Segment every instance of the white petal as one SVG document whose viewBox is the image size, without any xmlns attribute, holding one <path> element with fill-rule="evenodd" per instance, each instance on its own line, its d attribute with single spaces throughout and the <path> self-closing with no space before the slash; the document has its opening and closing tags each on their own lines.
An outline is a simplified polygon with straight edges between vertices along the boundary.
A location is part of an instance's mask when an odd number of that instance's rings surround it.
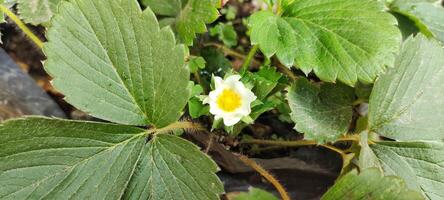
<svg viewBox="0 0 444 200">
<path fill-rule="evenodd" d="M 224 83 L 224 81 L 221 77 L 215 76 L 213 76 L 213 78 L 215 86 L 216 89 L 220 88 Z"/>
<path fill-rule="evenodd" d="M 232 75 L 230 76 L 225 79 L 225 83 L 230 82 L 240 82 L 238 81 L 242 78 L 241 77 L 240 75 Z"/>
<path fill-rule="evenodd" d="M 233 115 L 229 116 L 224 116 L 223 120 L 226 127 L 227 126 L 232 126 L 239 122 L 241 120 L 242 116 L 238 115 Z"/>
<path fill-rule="evenodd" d="M 223 111 L 218 107 L 216 102 L 210 102 L 210 113 L 217 116 L 218 115 L 224 115 L 224 111 Z"/>
</svg>

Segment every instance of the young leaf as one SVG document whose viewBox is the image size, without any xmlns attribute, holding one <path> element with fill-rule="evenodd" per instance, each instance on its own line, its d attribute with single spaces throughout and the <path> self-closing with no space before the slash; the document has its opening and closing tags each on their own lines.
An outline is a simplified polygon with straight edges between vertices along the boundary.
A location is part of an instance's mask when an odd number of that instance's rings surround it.
<svg viewBox="0 0 444 200">
<path fill-rule="evenodd" d="M 250 188 L 248 193 L 241 193 L 233 198 L 233 200 L 278 200 L 278 198 L 266 191 L 256 188 Z"/>
<path fill-rule="evenodd" d="M 333 141 L 343 134 L 346 133 L 351 122 L 352 118 L 352 114 L 353 90 L 347 86 L 338 84 L 338 85 L 328 83 L 324 84 L 319 87 L 310 83 L 305 77 L 297 80 L 295 84 L 290 87 L 287 98 L 292 112 L 290 115 L 292 119 L 296 124 L 295 128 L 296 130 L 305 134 L 305 138 L 309 140 L 315 140 L 322 143 Z"/>
<path fill-rule="evenodd" d="M 146 144 L 146 130 L 129 126 L 100 123 L 62 120 L 45 118 L 27 118 L 7 122 L 0 126 L 0 199 L 63 199 L 67 198 L 76 199 L 123 199 L 149 199 L 158 200 L 169 199 L 173 200 L 218 199 L 218 195 L 223 192 L 223 188 L 215 173 L 217 169 L 216 164 L 193 144 L 175 136 L 158 134 Z"/>
<path fill-rule="evenodd" d="M 313 70 L 322 80 L 333 82 L 337 79 L 349 85 L 353 85 L 359 80 L 364 83 L 371 83 L 380 74 L 384 71 L 386 65 L 393 66 L 394 54 L 398 52 L 401 39 L 400 31 L 395 27 L 396 19 L 389 14 L 384 12 L 380 2 L 372 0 L 297 0 L 286 2 L 281 16 L 276 16 L 268 11 L 259 12 L 253 15 L 250 22 L 252 43 L 259 44 L 264 54 L 269 57 L 275 53 L 282 63 L 289 65 L 293 64 L 293 57 L 299 69 L 300 67 L 306 74 Z"/>
<path fill-rule="evenodd" d="M 368 132 L 364 132 L 360 133 L 360 137 L 359 144 L 361 148 L 360 150 L 359 157 L 358 165 L 361 171 L 362 170 L 370 168 L 376 168 L 382 171 L 382 168 L 380 163 L 378 159 L 370 147 L 368 143 Z"/>
<path fill-rule="evenodd" d="M 24 22 L 29 23 L 36 25 L 47 22 L 49 21 L 55 12 L 57 12 L 57 8 L 58 4 L 63 0 L 17 0 L 18 7 L 17 5 L 18 12 L 20 16 L 24 21 Z"/>
<path fill-rule="evenodd" d="M 444 199 L 444 163 L 442 162 L 444 159 L 444 143 L 430 141 L 428 142 L 381 142 L 371 147 L 374 152 L 379 159 L 386 174 L 399 176 L 405 180 L 409 188 L 422 192 L 427 199 L 434 200 Z"/>
<path fill-rule="evenodd" d="M 383 176 L 379 170 L 374 168 L 370 168 L 365 170 L 364 170 L 359 174 L 355 171 L 350 172 L 338 180 L 333 187 L 326 192 L 321 199 L 324 200 L 337 200 L 341 199 L 354 200 L 366 199 L 379 200 L 419 200 L 423 199 L 420 193 L 413 190 L 409 190 L 402 179 L 392 176 Z"/>
<path fill-rule="evenodd" d="M 149 147 L 144 149 L 140 162 L 134 173 L 132 179 L 124 196 L 124 199 L 151 199 L 192 200 L 218 200 L 220 195 L 223 191 L 223 185 L 215 174 L 218 170 L 217 165 L 207 156 L 200 151 L 196 146 L 189 142 L 175 136 L 161 134 L 152 139 L 148 144 Z"/>
<path fill-rule="evenodd" d="M 217 9 L 220 5 L 220 0 L 142 0 L 143 4 L 153 9 L 154 13 L 161 16 L 173 17 L 176 19 L 172 22 L 172 26 L 176 33 L 178 33 L 180 40 L 185 44 L 191 46 L 195 37 L 196 37 L 196 33 L 203 33 L 207 31 L 206 24 L 214 22 L 219 16 L 219 13 Z"/>
<path fill-rule="evenodd" d="M 370 98 L 369 113 L 369 126 L 370 130 L 388 138 L 399 140 L 444 140 L 444 132 L 444 100 L 441 95 L 444 93 L 444 49 L 439 45 L 437 41 L 426 39 L 422 34 L 415 37 L 407 39 L 402 47 L 402 51 L 396 62 L 396 67 L 391 69 L 376 82 Z"/>
<path fill-rule="evenodd" d="M 0 199 L 63 199 L 69 197 L 73 199 L 119 199 L 123 193 L 138 161 L 144 142 L 144 130 L 127 126 L 99 123 L 70 121 L 45 118 L 29 118 L 10 121 L 0 125 Z"/>
<path fill-rule="evenodd" d="M 231 23 L 223 24 L 225 23 L 220 23 L 214 27 L 210 29 L 210 35 L 213 36 L 218 36 L 219 40 L 221 40 L 226 46 L 231 47 L 236 46 L 238 42 L 238 38 L 237 33 Z"/>
<path fill-rule="evenodd" d="M 443 25 L 444 17 L 444 8 L 440 5 L 435 4 L 436 0 L 432 3 L 433 2 L 421 1 L 417 1 L 395 0 L 389 7 L 396 12 L 406 16 L 416 23 L 416 25 L 422 33 L 428 36 L 433 36 L 442 42 L 444 42 L 444 23 Z"/>
<path fill-rule="evenodd" d="M 136 0 L 121 1 L 117 0 L 75 0 L 68 2 L 63 1 L 59 7 L 60 13 L 53 18 L 52 25 L 47 34 L 49 42 L 45 46 L 44 51 L 48 58 L 45 64 L 45 68 L 54 78 L 53 85 L 65 95 L 68 102 L 80 109 L 96 117 L 114 122 L 135 125 L 145 125 L 149 124 L 162 127 L 178 120 L 189 97 L 190 92 L 187 86 L 189 79 L 189 71 L 184 64 L 184 50 L 183 46 L 175 44 L 174 36 L 171 30 L 167 28 L 160 29 L 154 14 L 148 9 L 142 12 Z"/>
</svg>

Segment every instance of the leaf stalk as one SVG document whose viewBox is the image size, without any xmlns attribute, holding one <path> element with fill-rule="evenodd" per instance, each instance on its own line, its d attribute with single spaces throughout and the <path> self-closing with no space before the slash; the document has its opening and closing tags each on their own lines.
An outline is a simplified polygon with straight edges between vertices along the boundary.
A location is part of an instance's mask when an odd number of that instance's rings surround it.
<svg viewBox="0 0 444 200">
<path fill-rule="evenodd" d="M 41 49 L 43 48 L 43 42 L 26 26 L 19 18 L 19 17 L 12 12 L 6 7 L 5 6 L 0 4 L 0 10 L 6 14 L 20 29 L 24 32 L 26 36 L 30 39 Z"/>
</svg>

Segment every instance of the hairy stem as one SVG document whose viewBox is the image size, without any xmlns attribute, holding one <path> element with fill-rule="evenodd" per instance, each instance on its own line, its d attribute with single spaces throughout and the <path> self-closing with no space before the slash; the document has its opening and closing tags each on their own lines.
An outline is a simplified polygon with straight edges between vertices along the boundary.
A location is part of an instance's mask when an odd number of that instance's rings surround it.
<svg viewBox="0 0 444 200">
<path fill-rule="evenodd" d="M 184 129 L 201 130 L 199 131 L 207 130 L 199 124 L 197 123 L 186 121 L 179 121 L 162 128 L 152 128 L 147 130 L 147 133 L 150 134 L 154 134 L 165 133 L 170 132 L 176 130 Z"/>
<path fill-rule="evenodd" d="M 288 193 L 283 186 L 275 177 L 262 167 L 254 161 L 245 156 L 241 155 L 239 157 L 241 161 L 252 168 L 256 171 L 274 186 L 281 196 L 282 200 L 290 200 Z"/>
<path fill-rule="evenodd" d="M 250 65 L 259 47 L 258 45 L 254 45 L 250 50 L 241 67 L 241 71 L 246 71 L 244 72 L 248 71 Z"/>
<path fill-rule="evenodd" d="M 0 4 L 0 10 L 6 14 L 24 33 L 40 48 L 43 48 L 43 43 L 28 27 L 19 19 L 17 15 L 16 15 L 12 12 L 6 7 L 5 6 Z"/>
</svg>

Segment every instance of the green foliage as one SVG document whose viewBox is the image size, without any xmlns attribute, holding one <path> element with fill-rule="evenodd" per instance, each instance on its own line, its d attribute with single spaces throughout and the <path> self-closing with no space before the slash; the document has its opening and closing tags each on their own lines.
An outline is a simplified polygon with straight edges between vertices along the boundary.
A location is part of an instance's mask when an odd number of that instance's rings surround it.
<svg viewBox="0 0 444 200">
<path fill-rule="evenodd" d="M 236 196 L 233 200 L 278 200 L 278 198 L 271 194 L 266 191 L 256 188 L 250 188 L 248 193 L 243 192 Z"/>
<path fill-rule="evenodd" d="M 191 57 L 189 61 L 188 66 L 190 70 L 191 73 L 195 73 L 196 72 L 200 69 L 204 69 L 206 64 L 206 62 L 204 58 L 200 57 Z"/>
<path fill-rule="evenodd" d="M 145 138 L 148 133 L 143 129 L 127 126 L 102 123 L 73 121 L 44 118 L 29 118 L 9 121 L 0 126 L 0 199 L 62 199 L 68 197 L 75 199 L 120 199 L 123 195 L 123 199 L 138 199 L 143 195 L 147 195 L 151 199 L 218 199 L 218 194 L 222 193 L 222 186 L 215 174 L 217 167 L 214 162 L 198 150 L 196 146 L 189 142 L 174 136 L 159 134 L 147 143 Z"/>
<path fill-rule="evenodd" d="M 423 35 L 419 35 L 414 38 L 409 38 L 402 47 L 402 51 L 396 62 L 396 67 L 388 70 L 386 74 L 380 77 L 375 84 L 370 100 L 369 115 L 369 126 L 370 130 L 389 138 L 399 140 L 444 140 L 444 125 L 442 122 L 444 118 L 444 101 L 442 97 L 444 82 L 444 49 L 439 45 L 437 41 L 426 39 Z"/>
<path fill-rule="evenodd" d="M 338 85 L 326 83 L 320 86 L 310 83 L 306 78 L 300 78 L 287 90 L 289 90 L 287 98 L 292 112 L 290 115 L 292 119 L 296 124 L 295 129 L 300 132 L 305 134 L 305 139 L 312 140 L 322 143 L 334 141 L 347 131 L 352 118 L 352 114 L 353 90 L 347 86 L 338 84 Z"/>
<path fill-rule="evenodd" d="M 293 65 L 296 57 L 297 51 L 296 47 L 298 43 L 295 32 L 292 28 L 290 24 L 283 18 L 276 16 L 270 11 L 261 11 L 252 15 L 249 22 L 249 26 L 251 27 L 251 44 L 259 44 L 261 50 L 267 57 L 271 57 L 275 54 L 283 64 L 289 67 Z"/>
<path fill-rule="evenodd" d="M 189 142 L 175 136 L 161 134 L 152 139 L 147 145 L 148 147 L 144 149 L 138 165 L 124 195 L 124 199 L 130 199 L 189 200 L 219 200 L 219 196 L 223 191 L 223 185 L 215 174 L 218 169 L 217 165 L 207 156 L 201 152 L 196 146 Z"/>
<path fill-rule="evenodd" d="M 359 80 L 364 83 L 370 83 L 385 70 L 385 66 L 393 66 L 394 54 L 398 51 L 401 35 L 395 25 L 396 21 L 394 17 L 384 12 L 379 2 L 371 0 L 299 0 L 289 2 L 283 8 L 282 16 L 277 16 L 268 11 L 257 12 L 250 18 L 251 34 L 251 40 L 253 44 L 259 44 L 262 51 L 268 58 L 275 54 L 283 64 L 290 66 L 295 64 L 307 74 L 312 71 L 320 78 L 325 81 L 333 82 L 337 79 L 349 85 L 353 85 Z"/>
<path fill-rule="evenodd" d="M 354 200 L 364 199 L 381 200 L 419 200 L 423 199 L 420 194 L 407 188 L 404 181 L 399 178 L 391 176 L 383 176 L 379 170 L 371 167 L 370 169 L 364 170 L 359 174 L 355 171 L 350 172 L 338 180 L 334 186 L 327 191 L 321 199 L 324 200 L 339 200 L 343 199 Z"/>
<path fill-rule="evenodd" d="M 399 176 L 405 180 L 409 188 L 422 192 L 427 199 L 434 200 L 444 199 L 444 163 L 442 162 L 444 159 L 444 143 L 440 141 L 423 141 L 421 142 L 380 142 L 375 145 L 372 145 L 371 148 L 379 159 L 386 174 Z"/>
<path fill-rule="evenodd" d="M 189 71 L 184 64 L 184 48 L 180 45 L 176 45 L 173 33 L 169 28 L 160 29 L 154 14 L 148 9 L 142 12 L 136 0 L 124 1 L 97 1 L 75 0 L 70 3 L 63 2 L 59 8 L 61 13 L 53 18 L 52 25 L 47 34 L 49 42 L 45 46 L 44 50 L 48 58 L 45 64 L 45 69 L 54 77 L 53 85 L 64 94 L 67 101 L 78 108 L 96 117 L 114 122 L 133 125 L 154 125 L 158 127 L 163 127 L 178 120 L 182 113 L 190 94 L 187 84 L 189 80 Z"/>
<path fill-rule="evenodd" d="M 27 23 L 30 23 L 36 25 L 48 22 L 51 18 L 57 11 L 57 7 L 62 0 L 17 0 L 18 7 L 17 8 L 21 18 Z"/>
<path fill-rule="evenodd" d="M 396 0 L 389 5 L 390 9 L 400 14 L 404 15 L 414 21 L 416 25 L 423 34 L 429 36 L 433 36 L 442 42 L 444 42 L 444 23 L 443 25 L 444 17 L 444 8 L 435 1 L 437 0 L 432 1 L 418 0 Z"/>
<path fill-rule="evenodd" d="M 220 0 L 142 0 L 143 4 L 151 8 L 157 15 L 166 17 L 170 18 L 174 18 L 174 20 L 170 20 L 171 25 L 176 33 L 178 34 L 180 41 L 187 45 L 191 46 L 195 37 L 196 37 L 196 33 L 203 33 L 207 31 L 206 24 L 215 21 L 219 17 L 219 13 L 217 9 L 220 5 Z"/>
<path fill-rule="evenodd" d="M 221 23 L 210 29 L 210 35 L 212 36 L 216 36 L 220 39 L 219 40 L 223 41 L 224 45 L 228 46 L 229 47 L 236 46 L 238 43 L 238 39 L 237 34 L 232 24 L 228 23 L 227 24 Z"/>
</svg>

